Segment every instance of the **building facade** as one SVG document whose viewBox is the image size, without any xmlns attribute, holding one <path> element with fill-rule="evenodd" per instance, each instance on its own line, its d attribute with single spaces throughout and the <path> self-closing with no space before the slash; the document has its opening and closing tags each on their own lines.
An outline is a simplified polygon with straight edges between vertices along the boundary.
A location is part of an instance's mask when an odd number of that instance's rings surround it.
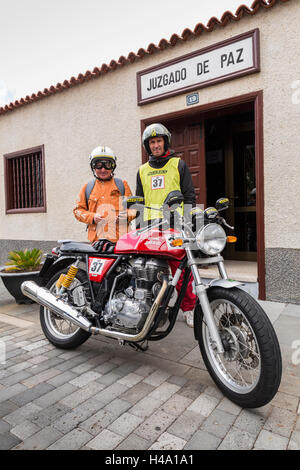
<svg viewBox="0 0 300 470">
<path fill-rule="evenodd" d="M 299 303 L 300 259 L 300 212 L 298 203 L 300 180 L 299 150 L 300 94 L 300 43 L 297 19 L 300 15 L 300 0 L 256 0 L 250 9 L 242 5 L 234 14 L 226 11 L 219 22 L 213 17 L 205 27 L 200 22 L 193 31 L 186 29 L 181 36 L 173 35 L 169 41 L 162 39 L 157 46 L 153 45 L 90 71 L 0 109 L 0 151 L 3 161 L 0 171 L 1 186 L 0 193 L 0 265 L 10 249 L 38 246 L 47 250 L 60 239 L 86 240 L 85 226 L 74 219 L 73 212 L 76 198 L 82 185 L 90 179 L 89 154 L 94 147 L 105 144 L 113 148 L 118 157 L 117 176 L 127 180 L 134 194 L 137 169 L 145 159 L 141 145 L 141 135 L 146 125 L 153 122 L 162 122 L 172 131 L 172 147 L 189 164 L 199 204 L 212 207 L 217 197 L 228 196 L 232 204 L 227 216 L 227 221 L 236 227 L 238 243 L 225 252 L 226 259 L 257 262 L 260 299 Z"/>
</svg>

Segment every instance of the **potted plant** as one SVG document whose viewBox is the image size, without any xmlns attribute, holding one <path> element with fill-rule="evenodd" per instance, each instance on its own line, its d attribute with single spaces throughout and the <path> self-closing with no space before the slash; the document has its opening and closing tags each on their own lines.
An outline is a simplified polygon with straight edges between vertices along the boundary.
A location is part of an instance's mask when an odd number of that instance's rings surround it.
<svg viewBox="0 0 300 470">
<path fill-rule="evenodd" d="M 3 267 L 0 268 L 0 276 L 7 290 L 15 299 L 17 304 L 26 304 L 33 303 L 33 301 L 24 295 L 21 290 L 21 284 L 26 280 L 36 280 L 37 277 L 42 266 L 42 251 L 36 248 L 32 250 L 25 249 L 24 251 L 10 251 L 8 255 L 8 260 Z"/>
</svg>

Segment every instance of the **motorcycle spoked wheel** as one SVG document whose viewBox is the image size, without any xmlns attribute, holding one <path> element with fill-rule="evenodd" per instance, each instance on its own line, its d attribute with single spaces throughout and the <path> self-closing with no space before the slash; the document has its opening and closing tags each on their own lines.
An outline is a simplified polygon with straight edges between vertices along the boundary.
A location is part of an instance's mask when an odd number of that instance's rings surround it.
<svg viewBox="0 0 300 470">
<path fill-rule="evenodd" d="M 84 343 L 91 335 L 91 334 L 61 317 L 46 307 L 40 306 L 40 321 L 42 329 L 47 339 L 55 346 L 62 349 L 73 349 Z M 69 302 L 76 306 L 80 305 L 83 297 L 81 284 L 87 281 L 87 277 L 84 271 L 80 270 L 79 269 L 70 287 Z M 56 287 L 56 283 L 62 273 L 64 274 L 68 272 L 68 268 L 61 270 L 54 275 L 45 286 L 51 292 L 55 292 Z M 78 289 L 75 288 L 78 284 Z"/>
<path fill-rule="evenodd" d="M 244 408 L 256 408 L 266 405 L 274 396 L 278 390 L 281 381 L 282 365 L 280 347 L 273 326 L 262 308 L 250 295 L 238 288 L 225 289 L 221 287 L 213 287 L 208 290 L 208 296 L 216 324 L 220 333 L 225 352 L 219 355 L 212 343 L 202 310 L 198 301 L 195 310 L 195 326 L 197 330 L 200 350 L 208 371 L 218 387 L 231 401 Z"/>
</svg>

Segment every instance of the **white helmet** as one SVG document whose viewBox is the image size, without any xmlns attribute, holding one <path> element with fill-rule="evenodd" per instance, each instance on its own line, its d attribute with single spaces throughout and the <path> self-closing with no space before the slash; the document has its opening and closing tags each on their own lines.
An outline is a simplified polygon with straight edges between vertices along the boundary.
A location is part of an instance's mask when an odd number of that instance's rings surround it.
<svg viewBox="0 0 300 470">
<path fill-rule="evenodd" d="M 116 167 L 116 163 L 117 159 L 115 154 L 113 150 L 107 146 L 97 146 L 91 153 L 89 157 L 92 170 L 93 170 L 95 165 L 98 160 L 104 160 L 111 161 L 113 164 L 113 169 L 117 168 Z"/>
</svg>

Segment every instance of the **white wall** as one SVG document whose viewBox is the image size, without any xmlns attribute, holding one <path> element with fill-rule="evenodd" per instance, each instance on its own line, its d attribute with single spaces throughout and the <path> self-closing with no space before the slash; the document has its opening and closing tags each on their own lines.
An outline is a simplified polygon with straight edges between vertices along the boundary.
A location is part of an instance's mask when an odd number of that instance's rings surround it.
<svg viewBox="0 0 300 470">
<path fill-rule="evenodd" d="M 136 172 L 141 161 L 140 126 L 141 119 L 186 109 L 186 94 L 137 107 L 136 72 L 237 35 L 258 27 L 260 32 L 261 72 L 199 90 L 200 105 L 259 90 L 264 91 L 264 157 L 265 179 L 265 247 L 300 248 L 299 199 L 300 176 L 299 153 L 300 92 L 291 87 L 300 77 L 300 61 L 299 26 L 296 19 L 300 12 L 300 0 L 294 0 L 285 4 L 277 5 L 269 10 L 262 10 L 257 14 L 178 45 L 101 76 L 96 79 L 0 116 L 0 155 L 43 144 L 45 145 L 46 187 L 47 193 L 47 214 L 33 214 L 5 215 L 4 184 L 0 185 L 0 239 L 20 239 L 53 240 L 63 238 L 86 239 L 85 226 L 74 219 L 72 211 L 79 189 L 91 176 L 88 157 L 90 151 L 99 144 L 106 144 L 113 148 L 118 156 L 118 168 L 116 174 L 127 179 L 134 193 Z M 0 168 L 0 181 L 4 183 L 3 164 Z"/>
</svg>

